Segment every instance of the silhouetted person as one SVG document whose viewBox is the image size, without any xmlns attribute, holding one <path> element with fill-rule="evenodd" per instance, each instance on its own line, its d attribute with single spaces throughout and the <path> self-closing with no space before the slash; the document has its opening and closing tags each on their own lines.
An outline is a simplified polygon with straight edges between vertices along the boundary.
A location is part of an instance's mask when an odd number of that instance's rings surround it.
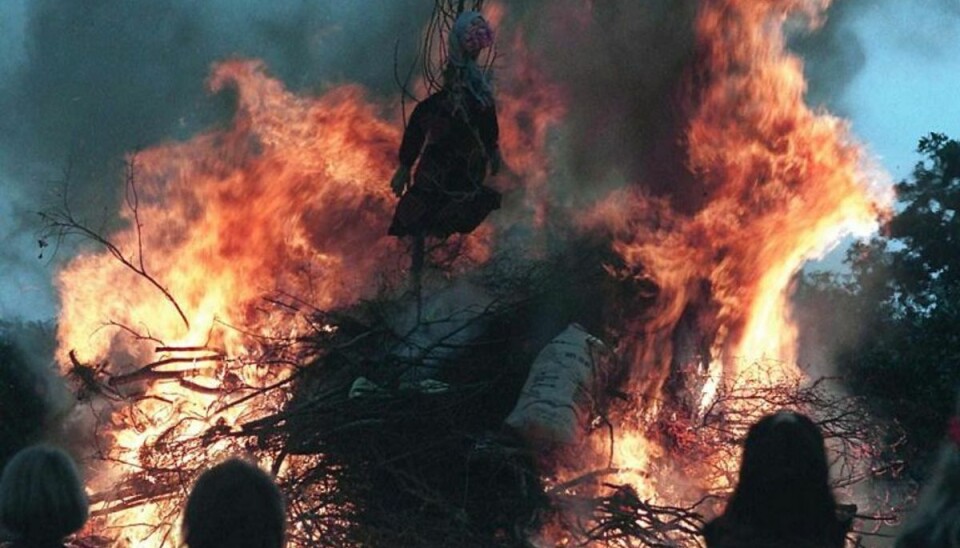
<svg viewBox="0 0 960 548">
<path fill-rule="evenodd" d="M 896 548 L 943 548 L 960 547 L 960 397 L 958 397 L 956 414 L 949 419 L 946 439 L 944 441 L 936 465 L 921 494 L 917 507 L 902 528 L 896 544 Z"/>
<path fill-rule="evenodd" d="M 239 459 L 230 459 L 204 472 L 196 481 L 186 503 L 183 522 L 183 533 L 186 545 L 190 548 L 280 548 L 285 542 L 285 511 L 281 493 L 270 476 L 254 465 Z"/>
<path fill-rule="evenodd" d="M 829 470 L 823 436 L 815 424 L 806 416 L 792 412 L 782 411 L 763 418 L 750 428 L 745 443 L 738 483 L 723 514 L 706 525 L 703 532 L 709 548 L 759 548 L 763 547 L 798 548 L 842 548 L 851 519 L 841 520 L 838 516 L 838 508 L 829 484 Z"/>
<path fill-rule="evenodd" d="M 59 449 L 44 445 L 35 445 L 22 450 L 9 461 L 0 478 L 0 520 L 6 530 L 14 539 L 10 547 L 23 548 L 49 548 L 62 547 L 66 537 L 82 528 L 88 516 L 88 501 L 75 464 L 70 456 Z"/>
</svg>

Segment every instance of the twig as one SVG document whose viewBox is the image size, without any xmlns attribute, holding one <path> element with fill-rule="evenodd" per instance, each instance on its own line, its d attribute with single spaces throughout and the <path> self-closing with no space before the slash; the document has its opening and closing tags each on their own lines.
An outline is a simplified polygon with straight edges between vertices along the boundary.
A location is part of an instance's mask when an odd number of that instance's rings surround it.
<svg viewBox="0 0 960 548">
<path fill-rule="evenodd" d="M 139 206 L 139 198 L 136 188 L 135 168 L 136 154 L 128 159 L 125 179 L 126 189 L 126 203 L 133 215 L 138 249 L 136 262 L 126 256 L 120 248 L 103 234 L 102 229 L 93 229 L 74 216 L 66 201 L 60 209 L 44 211 L 40 213 L 50 233 L 56 234 L 58 242 L 68 235 L 79 235 L 104 247 L 117 260 L 124 266 L 143 278 L 160 291 L 165 298 L 175 309 L 186 327 L 190 329 L 190 323 L 181 307 L 169 290 L 147 271 L 144 259 L 142 236 L 143 225 L 140 219 Z"/>
</svg>

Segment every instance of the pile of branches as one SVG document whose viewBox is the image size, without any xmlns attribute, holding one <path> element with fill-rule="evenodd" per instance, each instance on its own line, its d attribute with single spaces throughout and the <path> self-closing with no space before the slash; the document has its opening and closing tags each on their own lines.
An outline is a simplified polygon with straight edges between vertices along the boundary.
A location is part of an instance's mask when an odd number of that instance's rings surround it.
<svg viewBox="0 0 960 548">
<path fill-rule="evenodd" d="M 705 496 L 689 504 L 657 504 L 640 496 L 633 486 L 604 481 L 617 475 L 621 470 L 609 468 L 589 472 L 553 488 L 549 491 L 551 499 L 555 503 L 557 522 L 568 538 L 584 546 L 628 547 L 643 546 L 657 547 L 702 546 L 700 532 L 705 523 L 704 511 L 709 509 L 707 504 L 713 497 Z"/>
<path fill-rule="evenodd" d="M 156 535 L 167 535 L 196 476 L 225 454 L 246 454 L 271 467 L 287 498 L 291 541 L 295 546 L 522 546 L 536 543 L 544 530 L 559 529 L 549 538 L 583 546 L 700 546 L 699 530 L 729 492 L 692 491 L 659 499 L 678 501 L 673 505 L 652 502 L 618 480 L 620 469 L 583 469 L 567 482 L 551 482 L 552 451 L 530 446 L 503 426 L 539 350 L 572 321 L 580 322 L 590 331 L 610 338 L 611 312 L 603 307 L 611 301 L 644 303 L 620 283 L 605 274 L 603 256 L 529 267 L 491 265 L 467 281 L 485 295 L 485 300 L 438 312 L 428 300 L 419 306 L 414 295 L 392 295 L 333 312 L 311 309 L 293 299 L 272 298 L 270 303 L 296 315 L 305 328 L 299 337 L 260 338 L 260 349 L 239 360 L 213 348 L 171 348 L 131 330 L 130 334 L 156 344 L 168 357 L 119 373 L 108 364 L 72 364 L 79 393 L 91 407 L 111 401 L 99 414 L 106 430 L 136 395 L 128 389 L 141 382 L 178 382 L 180 387 L 217 395 L 209 415 L 251 404 L 258 412 L 231 425 L 222 422 L 205 426 L 202 435 L 184 435 L 192 424 L 206 417 L 183 416 L 178 423 L 140 448 L 136 469 L 117 482 L 111 491 L 94 497 L 96 518 L 148 503 L 165 503 Z M 835 462 L 835 484 L 842 494 L 875 477 L 895 475 L 898 466 L 881 451 L 898 435 L 877 428 L 860 401 L 840 391 L 834 378 L 762 387 L 735 379 L 722 385 L 706 410 L 675 396 L 652 416 L 640 413 L 641 404 L 611 385 L 611 407 L 598 410 L 589 436 L 604 436 L 613 452 L 618 428 L 629 427 L 666 448 L 662 461 L 653 463 L 650 478 L 706 477 L 702 484 L 733 486 L 743 437 L 755 418 L 773 409 L 792 408 L 811 415 L 825 433 Z M 895 518 L 897 508 L 882 500 L 858 513 L 859 537 L 873 532 L 871 526 Z M 192 384 L 182 366 L 197 360 L 216 363 L 223 383 L 215 387 Z M 287 373 L 261 386 L 244 385 L 239 370 L 253 366 L 268 372 L 282 364 Z M 676 492 L 665 478 L 659 487 Z M 703 463 L 725 463 L 707 470 Z M 106 447 L 99 456 L 112 459 Z"/>
<path fill-rule="evenodd" d="M 603 260 L 545 265 L 518 273 L 490 268 L 475 284 L 491 291 L 489 303 L 435 317 L 428 301 L 423 317 L 399 329 L 397 317 L 414 308 L 410 300 L 368 302 L 344 312 L 315 315 L 314 324 L 322 326 L 310 340 L 315 358 L 303 368 L 291 401 L 283 411 L 243 425 L 243 433 L 275 448 L 275 466 L 285 459 L 296 463 L 282 479 L 284 490 L 292 495 L 293 540 L 299 545 L 342 546 L 524 546 L 536 543 L 542 529 L 559 526 L 564 531 L 557 537 L 572 545 L 674 546 L 697 543 L 703 501 L 683 506 L 658 505 L 639 496 L 630 486 L 608 483 L 618 471 L 583 469 L 578 477 L 558 485 L 547 481 L 556 457 L 549 447 L 532 447 L 502 424 L 514 406 L 538 351 L 573 320 L 600 334 L 609 318 L 598 304 L 612 291 L 620 295 L 625 289 L 605 287 L 612 283 L 602 268 L 584 269 L 581 264 L 602 265 Z M 597 408 L 592 435 L 617 436 L 612 425 Z M 613 397 L 628 398 L 609 387 Z"/>
<path fill-rule="evenodd" d="M 501 427 L 522 386 L 535 344 L 525 349 L 530 334 L 512 325 L 528 303 L 493 303 L 453 323 L 447 318 L 424 320 L 402 335 L 391 328 L 390 311 L 368 309 L 364 313 L 324 319 L 327 326 L 336 326 L 321 344 L 328 350 L 306 368 L 285 411 L 245 425 L 246 434 L 280 441 L 281 458 L 305 458 L 310 463 L 285 478 L 288 493 L 311 487 L 316 500 L 302 508 L 312 515 L 301 515 L 304 545 L 423 546 L 514 546 L 522 544 L 545 502 L 532 453 Z M 446 324 L 450 328 L 437 338 L 417 338 L 417 333 L 434 324 Z M 461 335 L 482 325 L 473 337 Z"/>
<path fill-rule="evenodd" d="M 685 456 L 680 466 L 687 473 L 703 478 L 705 483 L 723 487 L 708 494 L 704 502 L 725 500 L 737 482 L 741 450 L 749 428 L 762 416 L 778 410 L 793 410 L 809 416 L 822 432 L 826 443 L 831 473 L 831 484 L 843 512 L 854 518 L 854 527 L 848 538 L 852 545 L 861 546 L 864 538 L 881 537 L 884 526 L 895 524 L 904 513 L 907 498 L 894 494 L 894 485 L 901 484 L 904 464 L 897 456 L 897 447 L 905 442 L 905 434 L 897 425 L 880 423 L 870 413 L 866 401 L 847 392 L 845 379 L 838 377 L 811 377 L 805 374 L 784 375 L 785 365 L 772 359 L 749 365 L 750 373 L 726 379 L 718 387 L 715 395 L 700 409 L 701 402 L 677 402 L 669 409 L 669 420 L 663 416 L 651 426 L 650 436 L 661 440 L 671 455 Z M 755 381 L 757 377 L 776 378 L 776 382 L 764 385 Z M 695 385 L 705 382 L 694 378 L 686 381 Z"/>
<path fill-rule="evenodd" d="M 515 405 L 538 351 L 571 322 L 578 322 L 597 332 L 603 328 L 602 297 L 607 279 L 599 261 L 531 265 L 492 264 L 469 280 L 469 285 L 485 294 L 481 302 L 437 310 L 431 297 L 418 307 L 414 296 L 369 302 L 338 313 L 315 315 L 314 323 L 325 326 L 311 338 L 313 360 L 306 366 L 284 411 L 244 426 L 246 434 L 277 442 L 281 459 L 306 460 L 307 466 L 293 466 L 283 480 L 285 492 L 311 494 L 290 505 L 296 521 L 295 543 L 316 546 L 529 546 L 541 528 L 565 511 L 555 489 L 544 484 L 548 448 L 531 446 L 503 424 Z M 440 293 L 434 300 L 452 302 L 462 296 Z M 570 293 L 571 286 L 588 289 Z M 413 309 L 421 316 L 412 321 Z"/>
</svg>

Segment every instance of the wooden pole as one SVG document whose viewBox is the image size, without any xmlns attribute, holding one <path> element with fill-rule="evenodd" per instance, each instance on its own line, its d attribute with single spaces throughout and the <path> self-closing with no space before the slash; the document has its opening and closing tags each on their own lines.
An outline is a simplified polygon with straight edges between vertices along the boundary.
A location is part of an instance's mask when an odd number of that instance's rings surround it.
<svg viewBox="0 0 960 548">
<path fill-rule="evenodd" d="M 422 314 L 422 274 L 425 256 L 425 234 L 416 234 L 414 237 L 414 243 L 412 253 L 412 261 L 411 268 L 413 279 L 413 288 L 417 302 L 417 322 L 420 323 Z"/>
</svg>

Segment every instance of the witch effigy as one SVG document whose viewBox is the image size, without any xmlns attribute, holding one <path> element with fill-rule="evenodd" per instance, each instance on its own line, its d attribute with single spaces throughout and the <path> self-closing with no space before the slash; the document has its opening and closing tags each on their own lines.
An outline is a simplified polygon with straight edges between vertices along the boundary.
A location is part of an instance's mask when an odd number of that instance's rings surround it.
<svg viewBox="0 0 960 548">
<path fill-rule="evenodd" d="M 422 265 L 423 242 L 426 237 L 446 238 L 455 233 L 468 234 L 478 227 L 490 212 L 500 207 L 501 197 L 497 191 L 483 184 L 487 176 L 496 174 L 502 165 L 498 144 L 499 128 L 490 77 L 477 61 L 481 52 L 493 45 L 493 30 L 482 15 L 475 11 L 464 11 L 458 15 L 449 34 L 446 65 L 442 75 L 442 86 L 415 107 L 405 130 L 399 152 L 400 165 L 390 182 L 393 192 L 400 198 L 388 233 L 393 236 L 414 238 L 414 272 Z"/>
</svg>

